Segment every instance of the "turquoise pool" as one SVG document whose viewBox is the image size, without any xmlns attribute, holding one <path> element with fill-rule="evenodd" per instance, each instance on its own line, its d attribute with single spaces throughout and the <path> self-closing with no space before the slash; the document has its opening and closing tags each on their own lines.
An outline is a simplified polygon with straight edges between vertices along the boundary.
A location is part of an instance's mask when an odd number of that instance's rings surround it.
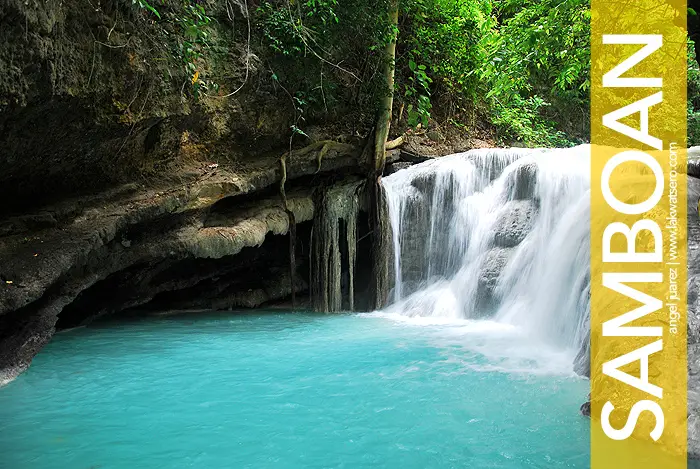
<svg viewBox="0 0 700 469">
<path fill-rule="evenodd" d="M 585 468 L 589 467 L 589 425 L 577 412 L 588 391 L 588 382 L 568 373 L 567 356 L 532 346 L 515 331 L 487 322 L 429 323 L 375 315 L 332 315 L 269 313 L 247 314 L 193 314 L 111 322 L 61 333 L 37 356 L 28 372 L 0 390 L 0 466 L 10 469 L 169 468 L 193 467 L 210 468 Z"/>
</svg>

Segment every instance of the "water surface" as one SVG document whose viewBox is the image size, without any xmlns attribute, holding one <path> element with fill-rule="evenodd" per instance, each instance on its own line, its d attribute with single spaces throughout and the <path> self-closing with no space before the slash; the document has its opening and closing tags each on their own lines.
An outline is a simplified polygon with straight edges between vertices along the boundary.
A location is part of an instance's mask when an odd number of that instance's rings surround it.
<svg viewBox="0 0 700 469">
<path fill-rule="evenodd" d="M 29 371 L 0 391 L 0 466 L 12 469 L 123 468 L 375 468 L 589 468 L 589 423 L 577 411 L 588 392 L 588 382 L 572 376 L 568 359 L 548 349 L 533 347 L 513 329 L 487 321 L 425 322 L 382 315 L 328 315 L 261 313 L 241 315 L 202 314 L 107 323 L 58 334 L 35 359 Z"/>
</svg>

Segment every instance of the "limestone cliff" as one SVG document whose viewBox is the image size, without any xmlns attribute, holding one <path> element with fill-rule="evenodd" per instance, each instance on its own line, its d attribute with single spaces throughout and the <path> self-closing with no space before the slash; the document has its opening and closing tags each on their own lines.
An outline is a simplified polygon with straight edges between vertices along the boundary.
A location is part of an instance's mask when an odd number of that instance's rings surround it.
<svg viewBox="0 0 700 469">
<path fill-rule="evenodd" d="M 5 0 L 0 3 L 0 139 L 0 311 L 0 381 L 12 378 L 26 366 L 57 329 L 79 326 L 99 317 L 136 307 L 225 309 L 256 306 L 309 289 L 312 221 L 323 195 L 334 187 L 353 187 L 352 225 L 342 227 L 348 237 L 334 247 L 337 256 L 347 256 L 349 240 L 368 233 L 358 210 L 362 195 L 359 181 L 364 174 L 363 139 L 347 129 L 351 123 L 325 118 L 320 127 L 307 115 L 304 133 L 293 130 L 300 121 L 296 103 L 265 66 L 265 51 L 258 51 L 250 21 L 255 3 L 206 0 L 197 2 L 159 1 L 158 16 L 132 0 Z M 354 302 L 367 287 L 347 280 L 348 263 L 333 280 L 336 306 Z M 206 22 L 206 49 L 196 49 L 197 34 L 185 29 Z M 289 270 L 289 251 L 296 253 L 296 269 Z M 294 221 L 296 239 L 290 248 L 290 219 Z M 285 180 L 286 205 L 280 197 L 280 183 Z"/>
</svg>

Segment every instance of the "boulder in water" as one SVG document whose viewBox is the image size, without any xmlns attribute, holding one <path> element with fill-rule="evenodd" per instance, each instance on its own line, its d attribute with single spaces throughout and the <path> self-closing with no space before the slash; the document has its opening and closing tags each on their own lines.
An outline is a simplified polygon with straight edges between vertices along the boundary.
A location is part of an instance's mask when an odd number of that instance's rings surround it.
<svg viewBox="0 0 700 469">
<path fill-rule="evenodd" d="M 387 164 L 384 175 L 387 176 L 396 173 L 396 172 L 401 170 L 406 169 L 413 165 L 412 163 L 406 162 L 397 162 L 393 163 Z"/>
<path fill-rule="evenodd" d="M 429 172 L 425 171 L 417 174 L 411 181 L 411 185 L 417 189 L 422 193 L 428 197 L 432 196 L 432 194 L 435 188 L 435 184 L 437 176 L 435 172 Z"/>
<path fill-rule="evenodd" d="M 695 146 L 688 149 L 687 158 L 687 175 L 696 178 L 700 177 L 700 147 Z"/>
<path fill-rule="evenodd" d="M 511 198 L 514 200 L 519 200 L 536 199 L 537 172 L 538 170 L 536 163 L 528 163 L 520 166 L 512 172 L 512 181 L 508 181 L 511 185 Z"/>
<path fill-rule="evenodd" d="M 482 262 L 479 273 L 478 286 L 478 294 L 476 310 L 484 315 L 488 315 L 492 312 L 495 305 L 495 292 L 498 282 L 498 280 L 506 266 L 512 254 L 512 249 L 508 248 L 493 248 L 487 253 Z"/>
<path fill-rule="evenodd" d="M 581 414 L 587 417 L 591 417 L 591 404 L 590 400 L 581 405 L 580 410 Z"/>
<path fill-rule="evenodd" d="M 492 294 L 496 287 L 498 278 L 505 267 L 511 255 L 511 250 L 506 248 L 494 248 L 488 252 L 481 266 L 479 281 L 479 286 Z"/>
<path fill-rule="evenodd" d="M 538 209 L 534 202 L 530 200 L 515 200 L 506 204 L 502 210 L 494 227 L 495 236 L 494 241 L 495 245 L 499 247 L 509 248 L 514 247 L 521 243 L 530 231 Z"/>
</svg>

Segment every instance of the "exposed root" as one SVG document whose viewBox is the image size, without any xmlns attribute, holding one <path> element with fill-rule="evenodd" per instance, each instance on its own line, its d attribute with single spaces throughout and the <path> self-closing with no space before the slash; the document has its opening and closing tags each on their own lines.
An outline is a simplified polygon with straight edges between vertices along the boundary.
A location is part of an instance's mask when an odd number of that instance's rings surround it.
<svg viewBox="0 0 700 469">
<path fill-rule="evenodd" d="M 283 208 L 288 217 L 289 225 L 289 257 L 290 285 L 292 308 L 295 306 L 295 287 L 294 283 L 295 279 L 296 267 L 295 251 L 296 243 L 296 222 L 294 214 L 289 208 L 285 188 L 287 178 L 286 163 L 287 152 L 280 157 L 281 178 L 279 191 L 282 200 Z"/>
<path fill-rule="evenodd" d="M 405 135 L 403 135 L 391 141 L 387 141 L 385 146 L 385 150 L 389 151 L 397 148 L 403 145 L 405 139 Z"/>
<path fill-rule="evenodd" d="M 329 143 L 325 143 L 322 148 L 317 157 L 317 168 L 316 173 L 318 173 L 321 169 L 322 159 L 330 148 L 330 144 Z"/>
</svg>

